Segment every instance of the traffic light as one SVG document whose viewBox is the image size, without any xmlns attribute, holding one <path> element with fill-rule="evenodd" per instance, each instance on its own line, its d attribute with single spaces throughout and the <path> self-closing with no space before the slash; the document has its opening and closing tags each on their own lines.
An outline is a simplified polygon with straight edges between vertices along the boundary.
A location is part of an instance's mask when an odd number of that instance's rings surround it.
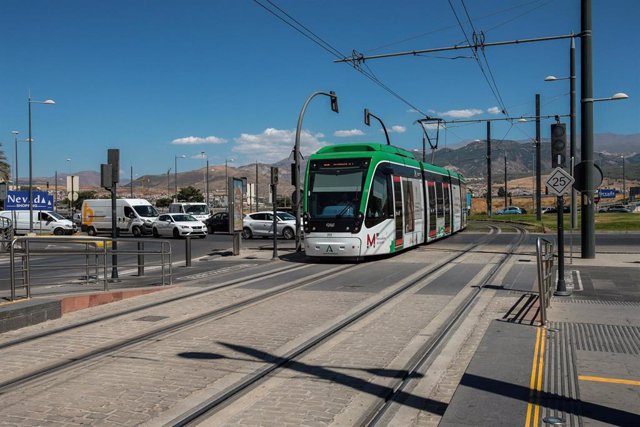
<svg viewBox="0 0 640 427">
<path fill-rule="evenodd" d="M 334 91 L 330 91 L 331 105 L 331 110 L 336 113 L 340 112 L 339 111 L 338 104 L 338 99 Z"/>
<path fill-rule="evenodd" d="M 277 185 L 278 183 L 278 168 L 276 167 L 271 167 L 271 185 Z"/>
<path fill-rule="evenodd" d="M 566 125 L 562 123 L 551 124 L 551 142 L 552 164 L 552 168 L 561 167 L 565 167 L 566 163 Z"/>
</svg>

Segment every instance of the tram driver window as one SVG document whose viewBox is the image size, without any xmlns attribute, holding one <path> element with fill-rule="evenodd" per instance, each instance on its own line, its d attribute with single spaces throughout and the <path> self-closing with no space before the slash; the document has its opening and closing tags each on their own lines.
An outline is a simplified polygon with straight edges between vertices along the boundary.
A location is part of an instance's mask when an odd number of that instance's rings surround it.
<svg viewBox="0 0 640 427">
<path fill-rule="evenodd" d="M 366 211 L 365 225 L 370 228 L 386 219 L 394 217 L 391 212 L 390 188 L 390 177 L 378 170 L 375 175 L 372 184 Z"/>
</svg>

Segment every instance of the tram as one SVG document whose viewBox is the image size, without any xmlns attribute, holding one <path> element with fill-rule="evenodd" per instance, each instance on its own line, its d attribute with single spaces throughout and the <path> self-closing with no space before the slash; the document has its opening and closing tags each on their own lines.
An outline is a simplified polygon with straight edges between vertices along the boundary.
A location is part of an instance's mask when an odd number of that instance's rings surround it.
<svg viewBox="0 0 640 427">
<path fill-rule="evenodd" d="M 357 143 L 323 147 L 310 157 L 307 166 L 303 202 L 303 219 L 305 255 L 312 257 L 346 257 L 359 259 L 369 256 L 392 254 L 411 247 L 446 237 L 466 227 L 468 212 L 465 181 L 462 175 L 448 169 L 417 161 L 411 152 L 394 146 L 370 143 Z"/>
</svg>

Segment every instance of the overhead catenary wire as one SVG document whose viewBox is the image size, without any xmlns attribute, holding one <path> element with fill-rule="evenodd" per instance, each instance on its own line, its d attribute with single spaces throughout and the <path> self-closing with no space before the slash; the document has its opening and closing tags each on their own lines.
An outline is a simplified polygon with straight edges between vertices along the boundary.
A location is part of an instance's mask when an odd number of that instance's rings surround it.
<svg viewBox="0 0 640 427">
<path fill-rule="evenodd" d="M 339 59 L 345 58 L 345 55 L 338 50 L 280 7 L 270 0 L 264 0 L 270 5 L 278 11 L 278 13 L 259 0 L 252 0 L 257 4 L 271 14 L 326 51 L 331 55 Z M 354 61 L 349 63 L 354 69 L 409 107 L 428 117 L 428 115 L 391 88 L 374 75 L 371 71 L 364 70 L 359 64 Z"/>
</svg>

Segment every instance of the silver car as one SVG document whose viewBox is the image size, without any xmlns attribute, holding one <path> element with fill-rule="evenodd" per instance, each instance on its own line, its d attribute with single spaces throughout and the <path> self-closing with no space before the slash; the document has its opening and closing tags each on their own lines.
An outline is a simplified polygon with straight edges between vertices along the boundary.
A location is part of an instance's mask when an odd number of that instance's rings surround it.
<svg viewBox="0 0 640 427">
<path fill-rule="evenodd" d="M 194 217 L 192 215 L 180 213 L 161 214 L 152 224 L 152 232 L 154 237 L 167 236 L 173 236 L 174 238 L 178 238 L 186 236 L 197 236 L 201 238 L 205 238 L 207 234 L 207 229 L 205 224 Z"/>
<path fill-rule="evenodd" d="M 255 236 L 259 236 L 264 237 L 273 236 L 273 212 L 265 211 L 263 212 L 257 212 L 246 215 L 243 220 L 243 230 L 242 235 L 244 239 L 249 239 Z M 295 236 L 296 217 L 286 212 L 276 211 L 277 221 L 277 235 L 287 239 L 293 239 Z"/>
</svg>

